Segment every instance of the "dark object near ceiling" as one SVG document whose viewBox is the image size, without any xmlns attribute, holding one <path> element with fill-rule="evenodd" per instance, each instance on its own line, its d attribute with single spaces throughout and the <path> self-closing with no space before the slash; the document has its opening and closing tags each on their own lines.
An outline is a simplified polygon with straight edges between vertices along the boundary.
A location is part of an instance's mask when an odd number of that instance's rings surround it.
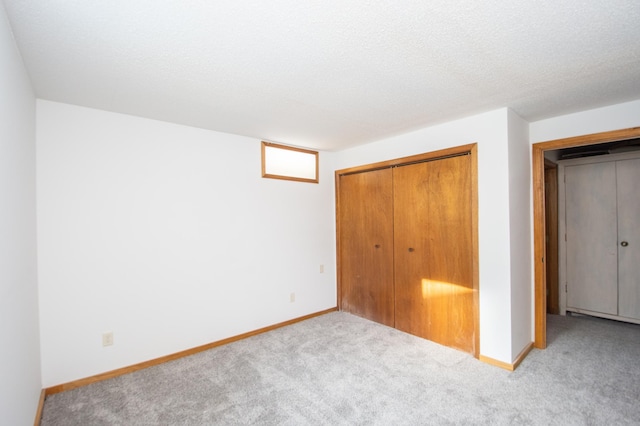
<svg viewBox="0 0 640 426">
<path fill-rule="evenodd" d="M 604 155 L 640 150 L 640 139 L 628 139 L 630 140 L 617 141 L 606 143 L 576 147 L 559 150 L 559 159 L 563 160 L 568 159 Z"/>
</svg>

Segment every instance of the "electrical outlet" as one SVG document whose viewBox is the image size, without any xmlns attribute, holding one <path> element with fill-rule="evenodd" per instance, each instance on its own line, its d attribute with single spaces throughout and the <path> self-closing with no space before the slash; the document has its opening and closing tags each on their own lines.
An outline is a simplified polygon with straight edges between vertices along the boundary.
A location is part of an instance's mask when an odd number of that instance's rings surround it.
<svg viewBox="0 0 640 426">
<path fill-rule="evenodd" d="M 320 273 L 324 273 L 324 266 L 325 265 L 321 264 L 319 270 Z"/>
<path fill-rule="evenodd" d="M 293 292 L 291 293 L 290 294 L 290 301 L 291 303 L 295 302 L 295 293 Z"/>
<path fill-rule="evenodd" d="M 114 337 L 113 332 L 106 332 L 108 333 L 103 333 L 102 338 L 102 345 L 106 347 L 106 346 L 110 346 L 114 344 Z"/>
</svg>

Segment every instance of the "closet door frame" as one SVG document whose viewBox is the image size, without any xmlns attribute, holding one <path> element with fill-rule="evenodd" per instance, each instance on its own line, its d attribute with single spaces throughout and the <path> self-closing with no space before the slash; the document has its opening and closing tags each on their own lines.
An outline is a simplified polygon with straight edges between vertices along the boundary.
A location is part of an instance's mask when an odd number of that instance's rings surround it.
<svg viewBox="0 0 640 426">
<path fill-rule="evenodd" d="M 399 158 L 337 170 L 335 172 L 336 215 L 337 283 L 337 308 L 342 311 L 341 259 L 342 255 L 340 244 L 341 237 L 340 208 L 340 177 L 344 175 L 364 172 L 416 163 L 436 160 L 449 157 L 469 154 L 471 159 L 471 215 L 472 227 L 471 231 L 472 251 L 472 276 L 474 295 L 474 345 L 475 351 L 472 355 L 478 359 L 480 346 L 479 309 L 479 254 L 478 231 L 478 192 L 477 143 L 465 145 Z"/>
<path fill-rule="evenodd" d="M 545 152 L 554 150 L 628 140 L 640 137 L 640 127 L 630 128 L 545 141 L 532 144 L 531 153 L 533 213 L 534 277 L 533 281 L 534 301 L 534 348 L 545 349 L 547 345 L 546 326 L 547 307 L 546 302 L 546 268 L 545 259 L 547 255 L 545 245 L 545 205 L 544 196 L 545 192 L 544 171 Z"/>
</svg>

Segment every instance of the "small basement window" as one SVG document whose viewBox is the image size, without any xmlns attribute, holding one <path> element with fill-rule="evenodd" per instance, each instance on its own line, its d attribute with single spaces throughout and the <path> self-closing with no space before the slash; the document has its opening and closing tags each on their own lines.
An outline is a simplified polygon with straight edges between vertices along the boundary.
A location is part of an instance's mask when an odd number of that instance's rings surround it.
<svg viewBox="0 0 640 426">
<path fill-rule="evenodd" d="M 318 170 L 319 155 L 317 151 L 310 150 L 266 142 L 262 141 L 262 177 L 267 178 L 289 180 L 314 183 L 319 183 Z"/>
</svg>

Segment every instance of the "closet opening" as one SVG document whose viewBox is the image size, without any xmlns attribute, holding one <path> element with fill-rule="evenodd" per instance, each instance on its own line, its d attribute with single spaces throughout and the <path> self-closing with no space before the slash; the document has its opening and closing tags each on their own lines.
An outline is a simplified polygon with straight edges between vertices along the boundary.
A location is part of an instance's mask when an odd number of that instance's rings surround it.
<svg viewBox="0 0 640 426">
<path fill-rule="evenodd" d="M 535 332 L 534 347 L 541 349 L 545 349 L 547 344 L 546 337 L 547 292 L 547 264 L 554 262 L 546 258 L 553 253 L 548 253 L 546 233 L 547 226 L 545 194 L 549 197 L 549 192 L 545 180 L 545 165 L 562 159 L 582 157 L 597 155 L 604 155 L 615 152 L 632 150 L 640 148 L 640 128 L 625 129 L 537 143 L 532 145 L 532 173 L 533 195 L 534 231 L 534 308 Z"/>
</svg>

